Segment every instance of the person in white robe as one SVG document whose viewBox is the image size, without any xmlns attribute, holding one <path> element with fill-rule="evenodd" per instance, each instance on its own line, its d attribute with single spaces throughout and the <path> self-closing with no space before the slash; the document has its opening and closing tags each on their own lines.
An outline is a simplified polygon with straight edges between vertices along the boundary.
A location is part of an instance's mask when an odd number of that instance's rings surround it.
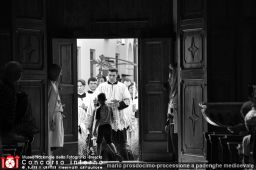
<svg viewBox="0 0 256 170">
<path fill-rule="evenodd" d="M 78 155 L 83 156 L 87 154 L 88 147 L 87 146 L 87 137 L 89 133 L 88 127 L 86 126 L 87 124 L 88 115 L 87 114 L 88 102 L 87 98 L 88 98 L 85 92 L 85 87 L 86 83 L 83 79 L 79 79 L 78 82 Z"/>
<path fill-rule="evenodd" d="M 128 89 L 131 95 L 131 102 L 128 108 L 125 109 L 126 113 L 129 117 L 128 118 L 130 125 L 129 124 L 129 129 L 127 133 L 127 140 L 129 147 L 133 154 L 134 159 L 137 160 L 138 160 L 139 156 L 139 119 L 137 115 L 135 114 L 138 114 L 138 95 L 135 83 L 134 81 L 133 83 L 129 85 Z"/>
<path fill-rule="evenodd" d="M 49 130 L 49 149 L 50 149 L 49 153 L 53 153 L 51 152 L 54 151 L 59 148 L 62 148 L 64 144 L 64 132 L 63 119 L 64 115 L 62 114 L 63 112 L 63 106 L 60 99 L 58 87 L 61 74 L 61 70 L 60 66 L 56 64 L 53 64 L 49 66 L 48 79 L 49 79 L 48 86 L 48 110 Z"/>
<path fill-rule="evenodd" d="M 127 139 L 127 135 L 126 131 L 129 125 L 129 123 L 127 120 L 123 110 L 129 106 L 131 97 L 127 87 L 122 83 L 117 81 L 117 77 L 118 73 L 117 69 L 110 69 L 108 75 L 108 81 L 103 83 L 98 86 L 94 93 L 94 104 L 96 104 L 96 99 L 98 94 L 103 93 L 105 94 L 107 99 L 106 104 L 112 107 L 114 120 L 112 124 L 112 126 L 113 134 L 112 132 L 113 138 L 114 144 L 115 144 L 119 153 L 120 153 L 124 160 L 128 160 L 127 147 L 126 149 Z M 93 109 L 90 110 L 93 111 Z"/>
<path fill-rule="evenodd" d="M 88 80 L 88 89 L 86 93 L 88 97 L 89 95 L 90 97 L 94 95 L 93 94 L 96 89 L 98 85 L 98 80 L 94 77 L 90 77 Z"/>
</svg>

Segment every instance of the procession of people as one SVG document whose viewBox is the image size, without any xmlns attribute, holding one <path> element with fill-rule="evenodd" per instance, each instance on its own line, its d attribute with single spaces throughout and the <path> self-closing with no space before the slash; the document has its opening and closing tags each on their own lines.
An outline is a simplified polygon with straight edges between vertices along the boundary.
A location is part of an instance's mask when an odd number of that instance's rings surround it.
<svg viewBox="0 0 256 170">
<path fill-rule="evenodd" d="M 131 160 L 138 159 L 139 152 L 138 145 L 138 116 L 134 116 L 138 113 L 138 96 L 134 81 L 127 84 L 118 81 L 118 69 L 109 69 L 107 78 L 103 76 L 96 78 L 91 76 L 87 81 L 79 79 L 77 83 L 78 91 L 78 155 L 86 156 L 91 155 L 103 155 L 103 160 Z M 20 79 L 22 70 L 21 65 L 17 62 L 11 62 L 6 64 L 5 71 L 0 81 L 1 89 L 1 112 L 5 113 L 1 120 L 0 144 L 5 142 L 5 139 L 15 138 L 15 140 L 24 140 L 21 134 L 26 133 L 25 137 L 29 132 L 28 137 L 32 139 L 34 134 L 38 133 L 38 130 L 29 111 L 31 111 L 30 106 L 25 95 L 20 96 L 14 85 Z M 62 102 L 59 92 L 59 86 L 62 74 L 62 68 L 56 64 L 50 64 L 48 70 L 48 127 L 49 131 L 48 136 L 49 149 L 48 151 L 50 155 L 55 155 L 64 145 L 64 127 L 63 123 L 65 106 Z M 16 131 L 5 127 L 16 127 L 6 125 L 11 125 L 15 122 L 20 122 L 25 115 L 26 120 Z M 15 106 L 23 108 L 18 109 L 21 113 L 15 113 Z M 8 101 L 5 97 L 8 92 L 9 96 Z M 30 127 L 30 131 L 22 129 Z M 99 99 L 100 93 L 103 98 Z M 88 86 L 86 89 L 86 82 Z M 28 104 L 24 105 L 24 102 Z"/>
<path fill-rule="evenodd" d="M 89 78 L 88 83 L 88 89 L 86 92 L 86 85 L 85 80 L 79 79 L 78 82 L 78 120 L 79 144 L 78 149 L 79 155 L 98 154 L 103 155 L 103 160 L 131 160 L 138 159 L 139 148 L 138 124 L 138 97 L 135 82 L 131 82 L 128 86 L 118 80 L 118 69 L 109 69 L 107 78 L 100 76 L 97 79 L 93 77 Z M 106 98 L 105 105 L 111 110 L 113 120 L 108 117 L 109 113 L 103 112 L 102 109 L 102 103 L 100 106 L 98 99 L 98 94 L 104 94 Z M 105 126 L 110 125 L 111 132 L 102 129 L 103 124 Z M 97 121 L 101 122 L 101 126 L 97 126 Z M 104 113 L 95 113 L 100 110 Z M 113 151 L 113 148 L 116 148 L 117 152 Z M 102 142 L 102 137 L 106 140 Z M 106 133 L 108 137 L 105 139 Z M 106 146 L 110 145 L 110 149 Z M 98 118 L 100 114 L 101 119 Z"/>
</svg>

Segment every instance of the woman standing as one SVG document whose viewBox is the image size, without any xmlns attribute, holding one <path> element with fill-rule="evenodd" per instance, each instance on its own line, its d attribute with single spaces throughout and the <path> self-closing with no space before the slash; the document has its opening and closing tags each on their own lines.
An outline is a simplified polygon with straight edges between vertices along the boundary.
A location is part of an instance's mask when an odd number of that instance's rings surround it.
<svg viewBox="0 0 256 170">
<path fill-rule="evenodd" d="M 48 110 L 49 130 L 49 141 L 50 153 L 58 149 L 63 147 L 64 143 L 64 132 L 63 119 L 64 115 L 62 114 L 64 105 L 62 105 L 58 89 L 61 73 L 61 68 L 58 64 L 53 64 L 49 66 L 48 77 Z"/>
</svg>

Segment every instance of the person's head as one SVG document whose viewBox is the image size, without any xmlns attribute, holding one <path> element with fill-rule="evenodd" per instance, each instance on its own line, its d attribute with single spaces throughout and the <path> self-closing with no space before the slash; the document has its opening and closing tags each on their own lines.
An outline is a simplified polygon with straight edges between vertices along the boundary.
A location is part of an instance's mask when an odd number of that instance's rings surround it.
<svg viewBox="0 0 256 170">
<path fill-rule="evenodd" d="M 118 74 L 116 79 L 118 82 L 122 82 L 122 79 L 121 79 L 119 74 Z"/>
<path fill-rule="evenodd" d="M 78 82 L 77 87 L 78 85 L 78 93 L 80 94 L 84 93 L 86 83 L 85 80 L 81 79 L 79 79 Z"/>
<path fill-rule="evenodd" d="M 58 81 L 59 78 L 61 74 L 61 67 L 59 65 L 55 64 L 51 64 L 48 69 L 48 79 L 52 81 Z"/>
<path fill-rule="evenodd" d="M 133 91 L 135 90 L 135 97 L 137 94 L 137 90 L 135 86 L 134 87 L 134 83 L 133 83 L 129 85 L 128 88 L 129 91 L 132 97 L 133 97 Z M 134 88 L 135 88 L 136 89 L 134 89 Z"/>
<path fill-rule="evenodd" d="M 131 95 L 133 94 L 133 88 L 134 90 L 133 84 L 130 84 L 128 87 L 128 89 Z"/>
<path fill-rule="evenodd" d="M 109 82 L 113 83 L 117 81 L 118 70 L 116 69 L 109 69 L 109 70 L 108 74 Z"/>
<path fill-rule="evenodd" d="M 98 96 L 98 101 L 101 105 L 104 104 L 105 104 L 106 99 L 107 101 L 105 94 L 104 93 L 100 93 Z"/>
<path fill-rule="evenodd" d="M 123 82 L 128 88 L 132 83 L 132 81 L 128 78 L 124 78 Z"/>
<path fill-rule="evenodd" d="M 248 112 L 252 109 L 252 104 L 254 103 L 250 100 L 248 101 L 247 101 L 244 103 L 243 104 L 240 109 L 240 112 L 243 117 L 244 118 Z"/>
<path fill-rule="evenodd" d="M 106 82 L 106 77 L 104 76 L 100 76 L 102 77 L 98 77 L 98 84 L 100 84 Z"/>
<path fill-rule="evenodd" d="M 3 75 L 6 80 L 10 83 L 14 83 L 18 81 L 21 77 L 22 71 L 22 67 L 20 63 L 16 61 L 11 61 L 7 63 L 6 62 L 4 69 L 4 73 Z"/>
<path fill-rule="evenodd" d="M 256 110 L 254 108 L 255 104 L 253 104 L 253 109 L 252 109 L 246 114 L 245 119 L 244 119 L 247 130 L 251 133 L 255 131 L 256 129 Z"/>
<path fill-rule="evenodd" d="M 95 91 L 95 90 L 97 87 L 97 79 L 94 77 L 92 77 L 88 79 L 88 85 L 90 90 Z"/>
</svg>

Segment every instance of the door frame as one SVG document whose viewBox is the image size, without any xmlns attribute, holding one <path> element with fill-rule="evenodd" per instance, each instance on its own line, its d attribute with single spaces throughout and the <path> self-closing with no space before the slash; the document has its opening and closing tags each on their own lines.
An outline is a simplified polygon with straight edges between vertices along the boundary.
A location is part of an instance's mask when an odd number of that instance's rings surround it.
<svg viewBox="0 0 256 170">
<path fill-rule="evenodd" d="M 137 68 L 138 74 L 138 79 L 137 88 L 138 92 L 141 91 L 142 86 L 143 88 L 141 76 L 144 76 L 140 73 L 142 73 L 142 64 L 140 64 L 141 62 L 141 50 L 140 46 L 142 41 L 142 39 L 146 38 L 147 39 L 157 39 L 157 38 L 161 39 L 165 38 L 167 39 L 171 39 L 171 45 L 172 49 L 171 54 L 173 55 L 173 59 L 171 58 L 167 59 L 170 60 L 168 61 L 175 60 L 175 54 L 174 52 L 176 40 L 175 38 L 171 36 L 167 37 L 146 37 L 138 36 L 139 35 L 132 37 L 125 37 L 124 39 L 132 38 L 138 40 L 138 64 Z M 141 136 L 143 135 L 142 130 L 143 130 L 141 124 L 142 126 L 142 121 L 141 114 L 139 114 L 139 161 L 142 161 L 142 145 L 143 141 Z M 115 37 L 111 36 L 106 38 L 107 37 L 100 37 L 96 36 L 92 38 L 91 36 L 85 37 L 79 37 L 75 36 L 75 38 L 63 38 L 57 37 L 59 38 L 51 37 L 50 39 L 52 43 L 53 38 L 54 39 L 74 39 L 77 41 L 77 39 L 119 39 L 122 37 Z M 143 97 L 140 94 L 142 93 L 139 93 L 139 107 L 138 105 L 139 110 L 141 110 Z M 75 89 L 77 89 L 77 83 L 75 83 Z M 78 74 L 76 74 L 76 79 L 78 79 Z M 78 69 L 77 64 L 76 66 L 76 72 Z M 76 50 L 77 48 L 77 43 L 76 44 Z M 79 61 L 77 59 L 75 60 Z M 50 51 L 53 49 L 49 50 Z M 77 55 L 75 56 L 77 57 Z M 51 61 L 50 59 L 49 61 Z"/>
<path fill-rule="evenodd" d="M 51 50 L 49 50 L 49 51 L 51 58 L 48 58 L 48 61 L 51 63 L 59 64 L 60 66 L 60 61 L 61 63 L 59 56 L 55 58 L 53 56 L 60 55 L 60 51 L 56 51 L 59 50 L 59 44 L 65 44 L 70 45 L 71 43 L 71 56 L 77 56 L 77 42 L 75 38 L 51 38 L 51 45 L 50 43 Z M 71 82 L 74 82 L 73 89 L 72 101 L 73 101 L 71 108 L 75 112 L 77 112 L 77 103 L 78 101 L 76 96 L 77 88 L 77 58 L 71 58 L 71 65 L 69 66 L 74 67 L 70 70 L 75 76 L 76 77 L 71 77 Z M 57 151 L 57 154 L 62 154 L 63 151 L 64 153 L 67 149 L 65 146 L 65 144 L 71 145 L 77 142 L 78 142 L 78 128 L 73 127 L 75 126 L 72 127 L 73 133 L 67 135 L 64 131 L 64 144 L 63 148 L 59 151 Z M 77 115 L 73 114 L 72 115 L 72 119 L 74 119 L 74 122 L 78 122 L 78 119 Z M 70 86 L 63 86 L 61 82 L 59 88 L 65 88 L 71 90 Z M 60 96 L 61 98 L 63 97 L 62 93 L 64 93 L 60 91 Z M 48 128 L 48 123 L 49 121 L 47 118 L 47 126 Z M 47 145 L 48 147 L 49 150 L 49 140 Z M 53 50 L 53 48 L 57 48 L 57 50 Z M 67 83 L 66 85 L 67 85 L 71 83 Z M 64 130 L 65 132 L 65 128 L 64 126 Z M 50 152 L 50 150 L 47 151 Z M 65 107 L 64 110 L 65 112 Z"/>
<path fill-rule="evenodd" d="M 141 80 L 140 73 L 141 68 L 139 62 L 140 64 L 140 48 L 139 48 L 140 46 L 141 38 L 137 37 L 139 36 L 131 37 L 124 37 L 126 38 L 120 37 L 107 37 L 109 38 L 103 37 L 96 37 L 95 35 L 95 38 L 90 37 L 88 38 L 89 37 L 85 38 L 87 37 L 79 38 L 81 37 L 77 38 L 77 37 L 73 39 L 77 39 L 106 39 L 137 39 L 138 41 L 138 60 L 137 58 L 138 62 L 137 70 L 138 76 L 137 74 L 138 78 L 138 83 L 136 84 L 137 86 L 137 90 L 139 93 L 141 86 L 141 82 L 140 84 Z M 141 120 L 140 115 L 142 114 L 139 114 L 139 159 L 141 162 L 142 158 L 142 147 L 141 149 L 142 143 L 141 132 L 142 129 L 140 123 L 141 125 Z M 139 103 L 138 108 L 140 111 L 141 105 L 141 100 L 139 95 L 139 101 L 138 99 Z M 75 84 L 75 85 L 77 89 L 77 84 Z M 78 68 L 79 67 L 76 67 L 76 71 Z M 77 42 L 76 44 L 76 49 L 77 47 Z M 79 77 L 75 78 L 78 79 L 78 78 Z M 78 77 L 78 74 L 77 75 Z"/>
</svg>

